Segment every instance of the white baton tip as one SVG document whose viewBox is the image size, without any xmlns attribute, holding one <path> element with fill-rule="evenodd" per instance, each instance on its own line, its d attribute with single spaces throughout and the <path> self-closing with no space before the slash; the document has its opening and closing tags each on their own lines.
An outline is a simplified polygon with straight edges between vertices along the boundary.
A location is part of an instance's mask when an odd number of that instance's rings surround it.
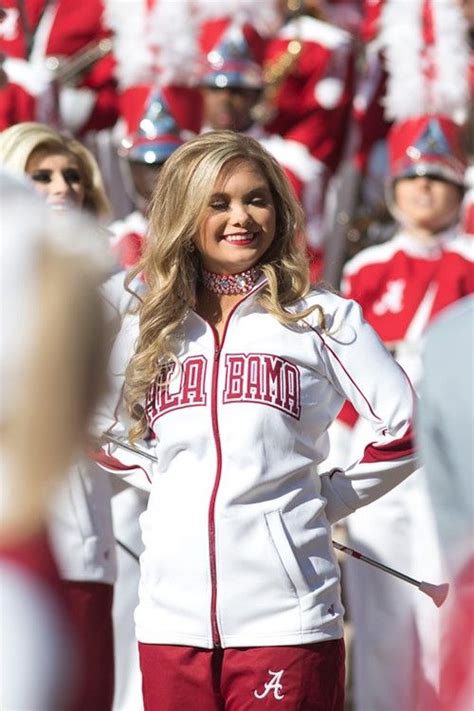
<svg viewBox="0 0 474 711">
<path fill-rule="evenodd" d="M 436 585 L 422 581 L 419 585 L 419 589 L 430 597 L 438 608 L 443 604 L 448 594 L 449 588 L 449 584 L 447 583 Z"/>
</svg>

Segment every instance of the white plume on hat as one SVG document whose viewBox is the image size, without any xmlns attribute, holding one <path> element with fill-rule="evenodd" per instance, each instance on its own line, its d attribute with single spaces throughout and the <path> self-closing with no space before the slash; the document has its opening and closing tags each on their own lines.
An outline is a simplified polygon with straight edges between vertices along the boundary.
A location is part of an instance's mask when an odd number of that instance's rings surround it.
<svg viewBox="0 0 474 711">
<path fill-rule="evenodd" d="M 468 77 L 469 57 L 468 32 L 467 24 L 460 9 L 453 0 L 430 0 L 433 21 L 434 41 L 429 56 L 423 55 L 426 47 L 423 31 L 423 10 L 424 0 L 386 0 L 381 17 L 381 30 L 376 44 L 384 53 L 388 73 L 387 92 L 384 101 L 386 119 L 399 121 L 427 113 L 439 113 L 449 116 L 459 124 L 465 122 L 469 95 Z M 433 77 L 427 80 L 425 62 L 432 63 Z"/>
<path fill-rule="evenodd" d="M 200 23 L 206 21 L 226 17 L 230 17 L 234 20 L 236 24 L 250 23 L 262 37 L 269 37 L 273 35 L 282 24 L 282 17 L 277 0 L 227 0 L 223 3 L 222 0 L 195 0 L 193 4 L 197 18 Z"/>
<path fill-rule="evenodd" d="M 105 0 L 103 17 L 106 27 L 112 31 L 113 37 L 113 50 L 116 63 L 116 75 L 121 91 L 136 84 L 149 83 L 153 80 L 155 59 L 151 48 L 150 35 L 150 28 L 145 0 Z"/>
<path fill-rule="evenodd" d="M 198 17 L 191 3 L 187 0 L 175 1 L 177 0 L 159 0 L 152 11 L 150 17 L 150 31 L 154 47 L 156 51 L 156 60 L 159 73 L 159 84 L 164 85 L 171 83 L 190 86 L 195 85 L 197 77 L 199 50 L 197 37 L 198 33 Z"/>
</svg>

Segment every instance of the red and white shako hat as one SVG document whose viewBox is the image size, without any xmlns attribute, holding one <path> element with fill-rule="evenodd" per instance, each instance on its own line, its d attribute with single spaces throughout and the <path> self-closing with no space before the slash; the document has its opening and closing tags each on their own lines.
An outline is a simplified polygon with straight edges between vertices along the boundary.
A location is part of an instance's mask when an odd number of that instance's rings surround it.
<svg viewBox="0 0 474 711">
<path fill-rule="evenodd" d="M 118 153 L 130 161 L 151 164 L 161 164 L 181 145 L 189 138 L 199 132 L 201 121 L 201 105 L 198 91 L 183 87 L 167 86 L 151 89 L 145 103 L 143 112 L 138 124 L 122 141 Z"/>
<path fill-rule="evenodd" d="M 264 83 L 262 68 L 265 40 L 250 22 L 241 22 L 227 17 L 209 20 L 202 23 L 200 28 L 199 43 L 203 55 L 199 83 L 203 87 L 226 88 L 261 89 Z"/>
<path fill-rule="evenodd" d="M 391 181 L 401 178 L 420 176 L 438 177 L 458 185 L 463 186 L 466 167 L 466 157 L 462 148 L 461 131 L 459 126 L 450 118 L 440 115 L 423 115 L 393 124 L 388 136 L 389 176 Z"/>
</svg>

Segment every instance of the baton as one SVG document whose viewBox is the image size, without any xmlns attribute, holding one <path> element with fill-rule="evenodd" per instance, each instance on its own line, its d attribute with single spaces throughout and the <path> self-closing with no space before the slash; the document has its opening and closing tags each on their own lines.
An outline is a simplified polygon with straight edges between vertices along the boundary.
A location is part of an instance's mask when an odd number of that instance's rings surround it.
<svg viewBox="0 0 474 711">
<path fill-rule="evenodd" d="M 404 581 L 417 587 L 422 592 L 430 597 L 438 608 L 443 604 L 447 596 L 449 589 L 449 583 L 437 585 L 423 581 L 419 581 L 405 574 L 364 555 L 359 552 L 333 540 L 333 546 L 338 550 L 358 560 L 360 560 L 373 566 Z"/>
<path fill-rule="evenodd" d="M 157 459 L 155 456 L 148 452 L 132 445 L 126 441 L 116 438 L 106 433 L 104 433 L 101 438 L 101 441 L 105 440 L 121 448 L 139 455 L 144 457 L 157 464 Z"/>
</svg>

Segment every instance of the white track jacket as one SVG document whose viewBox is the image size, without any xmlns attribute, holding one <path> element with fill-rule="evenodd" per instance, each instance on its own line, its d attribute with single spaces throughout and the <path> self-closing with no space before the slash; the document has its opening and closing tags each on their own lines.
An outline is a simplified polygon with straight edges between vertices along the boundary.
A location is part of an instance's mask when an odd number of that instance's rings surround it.
<svg viewBox="0 0 474 711">
<path fill-rule="evenodd" d="M 98 456 L 103 467 L 150 491 L 148 510 L 140 517 L 145 550 L 141 557 L 140 601 L 135 617 L 139 642 L 184 645 L 206 648 L 302 644 L 343 637 L 338 564 L 331 544 L 330 524 L 383 494 L 409 475 L 416 466 L 410 436 L 414 394 L 407 378 L 362 316 L 357 303 L 317 289 L 293 309 L 319 304 L 326 315 L 327 332 L 320 330 L 317 310 L 296 327 L 287 327 L 268 314 L 255 300 L 263 280 L 232 310 L 220 344 L 214 329 L 190 309 L 184 321 L 184 341 L 179 357 L 180 364 L 166 388 L 150 387 L 146 405 L 149 424 L 156 437 L 156 463 L 109 444 Z M 317 466 L 327 455 L 327 431 L 346 397 L 373 426 L 374 435 L 361 460 L 348 469 L 317 475 Z M 138 317 L 130 316 L 125 319 L 111 358 L 118 392 L 123 382 L 123 369 L 133 353 L 138 332 Z M 116 403 L 109 402 L 99 417 L 100 429 L 126 438 L 126 422 L 117 417 Z"/>
</svg>

